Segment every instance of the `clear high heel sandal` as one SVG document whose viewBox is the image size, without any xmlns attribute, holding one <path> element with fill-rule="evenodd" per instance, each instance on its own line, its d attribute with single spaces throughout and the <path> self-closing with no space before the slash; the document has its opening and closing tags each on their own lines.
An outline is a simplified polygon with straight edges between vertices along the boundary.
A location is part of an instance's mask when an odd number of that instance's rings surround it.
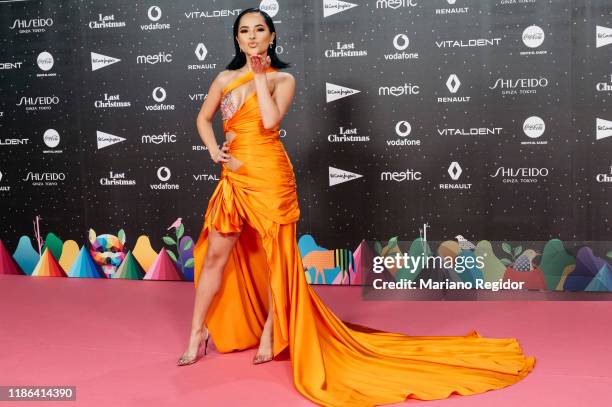
<svg viewBox="0 0 612 407">
<path fill-rule="evenodd" d="M 199 343 L 198 349 L 195 356 L 192 358 L 186 358 L 184 353 L 181 357 L 180 357 L 177 363 L 177 366 L 184 366 L 192 364 L 199 360 L 200 348 L 202 344 L 202 342 Z M 204 356 L 206 355 L 208 342 L 210 337 L 208 328 L 204 325 L 205 332 L 203 340 L 204 346 Z"/>
</svg>

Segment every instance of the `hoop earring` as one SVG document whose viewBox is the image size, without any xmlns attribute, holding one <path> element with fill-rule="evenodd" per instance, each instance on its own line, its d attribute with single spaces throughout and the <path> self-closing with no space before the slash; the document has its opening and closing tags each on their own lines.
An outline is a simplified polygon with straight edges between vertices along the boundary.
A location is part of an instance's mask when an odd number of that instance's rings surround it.
<svg viewBox="0 0 612 407">
<path fill-rule="evenodd" d="M 270 43 L 270 44 L 269 48 L 272 49 L 273 47 L 273 43 Z"/>
</svg>

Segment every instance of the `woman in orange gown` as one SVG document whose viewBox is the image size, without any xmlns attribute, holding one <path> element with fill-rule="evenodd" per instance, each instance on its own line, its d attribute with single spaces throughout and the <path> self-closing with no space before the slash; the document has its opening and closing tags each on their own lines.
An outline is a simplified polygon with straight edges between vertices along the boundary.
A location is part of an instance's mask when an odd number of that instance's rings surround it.
<svg viewBox="0 0 612 407">
<path fill-rule="evenodd" d="M 292 165 L 279 138 L 279 123 L 294 95 L 294 80 L 271 66 L 285 66 L 274 54 L 275 31 L 272 21 L 266 13 L 254 8 L 243 11 L 234 24 L 235 43 L 239 68 L 221 85 L 213 84 L 202 109 L 208 120 L 198 126 L 214 161 L 223 163 L 221 178 L 210 199 L 200 234 L 194 249 L 196 298 L 189 349 L 178 363 L 189 364 L 197 360 L 197 349 L 209 332 L 217 350 L 222 353 L 259 347 L 254 363 L 290 358 L 295 386 L 304 396 L 318 404 L 329 406 L 368 406 L 400 402 L 408 398 L 427 400 L 447 398 L 452 394 L 469 395 L 506 387 L 524 378 L 534 367 L 535 359 L 524 355 L 516 338 L 484 338 L 474 330 L 463 336 L 415 336 L 381 331 L 340 320 L 321 300 L 307 282 L 296 240 L 296 224 L 300 214 Z M 220 103 L 224 117 L 223 130 L 229 138 L 221 149 L 216 144 L 209 121 Z"/>
</svg>

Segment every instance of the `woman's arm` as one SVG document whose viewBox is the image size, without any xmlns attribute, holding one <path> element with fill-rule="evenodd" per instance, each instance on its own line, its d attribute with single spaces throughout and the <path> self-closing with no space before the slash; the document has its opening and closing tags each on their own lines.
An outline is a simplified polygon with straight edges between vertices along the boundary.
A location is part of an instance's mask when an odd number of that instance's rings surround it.
<svg viewBox="0 0 612 407">
<path fill-rule="evenodd" d="M 280 123 L 282 119 L 287 112 L 292 102 L 295 92 L 295 78 L 289 73 L 284 72 L 278 73 L 277 83 L 274 91 L 274 95 L 271 95 L 267 85 L 266 72 L 254 74 L 254 78 L 259 106 L 262 118 L 264 128 L 269 129 L 273 128 Z"/>
<path fill-rule="evenodd" d="M 229 154 L 224 155 L 223 150 L 219 148 L 213 131 L 212 122 L 214 115 L 219 107 L 222 93 L 222 79 L 223 71 L 216 76 L 211 85 L 206 98 L 205 99 L 197 116 L 196 123 L 197 129 L 200 137 L 208 149 L 211 157 L 215 162 L 222 161 L 226 162 L 229 158 Z"/>
</svg>

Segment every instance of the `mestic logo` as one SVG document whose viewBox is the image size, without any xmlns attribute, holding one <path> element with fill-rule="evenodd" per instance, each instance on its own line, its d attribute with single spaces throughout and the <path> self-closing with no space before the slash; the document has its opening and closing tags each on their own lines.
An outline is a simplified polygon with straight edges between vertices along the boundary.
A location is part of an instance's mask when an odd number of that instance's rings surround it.
<svg viewBox="0 0 612 407">
<path fill-rule="evenodd" d="M 404 83 L 403 85 L 397 86 L 380 86 L 378 90 L 378 95 L 381 96 L 395 96 L 395 97 L 407 95 L 415 95 L 420 93 L 420 85 L 414 85 L 411 83 Z"/>
<path fill-rule="evenodd" d="M 121 61 L 121 59 L 116 58 L 96 53 L 91 52 L 91 67 L 92 71 L 95 71 L 105 67 Z"/>
<path fill-rule="evenodd" d="M 350 181 L 359 178 L 363 177 L 363 175 L 329 166 L 329 186 L 333 186 L 342 183 Z"/>
<path fill-rule="evenodd" d="M 612 136 L 612 121 L 597 118 L 596 121 L 596 140 L 600 140 Z"/>
<path fill-rule="evenodd" d="M 531 138 L 537 138 L 541 136 L 545 131 L 545 122 L 541 118 L 536 116 L 533 116 L 528 118 L 524 121 L 523 130 L 526 135 Z"/>
<path fill-rule="evenodd" d="M 596 48 L 602 47 L 607 45 L 612 44 L 612 28 L 610 28 L 602 26 L 596 26 Z"/>
<path fill-rule="evenodd" d="M 398 9 L 401 7 L 407 8 L 408 7 L 414 7 L 418 6 L 418 2 L 415 0 L 376 0 L 376 9 Z"/>
<path fill-rule="evenodd" d="M 173 62 L 173 54 L 161 51 L 157 54 L 145 55 L 138 55 L 136 63 L 139 64 L 150 64 L 152 65 L 160 63 L 169 63 Z"/>
<path fill-rule="evenodd" d="M 121 137 L 106 133 L 99 131 L 96 132 L 97 140 L 97 148 L 98 150 L 109 146 L 117 143 L 125 141 L 126 139 Z"/>
<path fill-rule="evenodd" d="M 523 31 L 522 36 L 523 43 L 530 48 L 536 48 L 540 46 L 544 42 L 545 36 L 544 32 L 538 25 L 533 25 L 528 27 Z"/>
<path fill-rule="evenodd" d="M 329 83 L 326 82 L 326 101 L 327 103 L 361 92 L 361 91 Z"/>
<path fill-rule="evenodd" d="M 323 16 L 324 18 L 347 10 L 359 6 L 356 4 L 338 0 L 323 0 Z"/>
<path fill-rule="evenodd" d="M 409 181 L 418 181 L 422 180 L 422 173 L 418 171 L 412 169 L 408 169 L 405 171 L 395 172 L 391 172 L 387 171 L 381 172 L 381 181 L 394 181 L 398 182 Z"/>
</svg>

